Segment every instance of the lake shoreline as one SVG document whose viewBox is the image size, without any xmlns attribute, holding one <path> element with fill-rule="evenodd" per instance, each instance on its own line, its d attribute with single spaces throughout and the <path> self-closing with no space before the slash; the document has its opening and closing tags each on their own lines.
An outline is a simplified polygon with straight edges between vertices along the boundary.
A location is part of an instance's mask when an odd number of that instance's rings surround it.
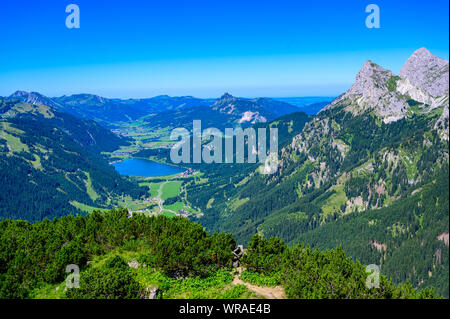
<svg viewBox="0 0 450 319">
<path fill-rule="evenodd" d="M 132 177 L 160 177 L 170 175 L 178 174 L 182 173 L 185 169 L 170 163 L 165 163 L 156 161 L 151 159 L 139 157 L 131 157 L 111 164 L 116 170 L 119 174 Z M 156 174 L 152 173 L 156 171 Z"/>
</svg>

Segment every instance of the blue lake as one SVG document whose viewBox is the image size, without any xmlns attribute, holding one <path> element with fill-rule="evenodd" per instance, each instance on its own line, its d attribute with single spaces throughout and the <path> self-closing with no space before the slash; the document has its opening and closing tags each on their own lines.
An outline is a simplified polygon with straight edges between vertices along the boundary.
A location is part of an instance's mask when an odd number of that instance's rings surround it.
<svg viewBox="0 0 450 319">
<path fill-rule="evenodd" d="M 130 158 L 123 161 L 113 164 L 112 164 L 115 168 L 121 175 L 150 177 L 157 176 L 162 176 L 176 174 L 184 171 L 176 167 L 156 162 L 150 160 L 134 158 Z"/>
</svg>

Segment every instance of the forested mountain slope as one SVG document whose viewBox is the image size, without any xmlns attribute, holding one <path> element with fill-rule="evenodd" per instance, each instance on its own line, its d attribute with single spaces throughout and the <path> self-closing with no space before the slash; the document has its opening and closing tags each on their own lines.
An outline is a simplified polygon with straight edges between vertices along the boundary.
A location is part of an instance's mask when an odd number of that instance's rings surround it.
<svg viewBox="0 0 450 319">
<path fill-rule="evenodd" d="M 0 218 L 24 219 L 34 221 L 65 215 L 73 212 L 82 213 L 77 208 L 81 204 L 100 207 L 105 207 L 112 196 L 126 194 L 136 197 L 145 193 L 137 185 L 122 178 L 99 153 L 103 151 L 111 151 L 129 143 L 92 121 L 81 120 L 44 105 L 37 105 L 0 99 L 0 163 Z"/>
<path fill-rule="evenodd" d="M 232 231 L 239 243 L 245 244 L 255 232 L 267 237 L 278 236 L 292 243 L 302 240 L 306 243 L 322 247 L 339 244 L 330 240 L 328 231 L 342 234 L 338 238 L 347 238 L 348 231 L 343 228 L 346 224 L 360 219 L 361 214 L 382 214 L 379 221 L 370 220 L 363 229 L 369 229 L 372 223 L 379 223 L 370 237 L 353 236 L 355 242 L 346 246 L 352 257 L 361 258 L 364 262 L 381 264 L 396 282 L 408 278 L 416 287 L 432 284 L 448 295 L 448 245 L 442 239 L 448 237 L 448 62 L 434 56 L 425 49 L 419 49 L 410 57 L 399 77 L 370 61 L 365 63 L 349 91 L 337 98 L 305 125 L 302 131 L 292 139 L 289 145 L 280 149 L 280 167 L 275 174 L 264 176 L 256 173 L 236 181 L 229 187 L 225 196 L 227 207 L 211 205 L 207 199 L 196 201 L 197 205 L 206 211 L 206 217 L 202 222 L 207 228 L 216 231 Z M 192 189 L 188 197 L 194 203 L 201 185 Z M 408 264 L 398 257 L 409 255 Z M 383 213 L 393 208 L 398 214 Z M 446 175 L 447 183 L 438 178 Z M 439 188 L 433 188 L 434 183 L 439 183 Z M 207 183 L 215 183 L 213 177 Z M 447 191 L 447 198 L 441 193 Z M 416 204 L 417 210 L 411 209 Z"/>
</svg>

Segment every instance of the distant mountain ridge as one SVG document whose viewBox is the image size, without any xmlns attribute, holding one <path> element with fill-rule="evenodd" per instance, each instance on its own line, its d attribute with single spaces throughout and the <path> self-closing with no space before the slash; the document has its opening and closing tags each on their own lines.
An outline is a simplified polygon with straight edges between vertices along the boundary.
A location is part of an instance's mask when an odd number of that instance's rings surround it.
<svg viewBox="0 0 450 319">
<path fill-rule="evenodd" d="M 47 97 L 37 92 L 16 91 L 11 95 L 7 99 L 14 100 L 18 100 L 27 103 L 35 105 L 45 105 L 53 107 L 57 109 L 61 108 L 63 106 L 62 105 L 58 103 L 53 99 Z"/>
<path fill-rule="evenodd" d="M 105 126 L 110 126 L 118 122 L 125 122 L 135 120 L 145 115 L 183 108 L 213 104 L 214 100 L 208 99 L 200 99 L 189 96 L 183 97 L 155 96 L 157 97 L 142 99 L 112 99 L 90 94 L 79 94 L 50 98 L 36 92 L 17 91 L 8 97 L 9 100 L 17 100 L 36 105 L 47 105 L 59 110 L 81 118 L 94 120 Z"/>
<path fill-rule="evenodd" d="M 267 98 L 259 98 L 251 99 L 235 97 L 228 93 L 225 93 L 211 105 L 186 108 L 181 108 L 176 110 L 163 112 L 144 118 L 149 127 L 183 127 L 188 129 L 192 129 L 192 124 L 194 120 L 200 120 L 203 128 L 212 127 L 220 129 L 236 127 L 248 127 L 257 123 L 267 123 L 283 115 L 299 112 L 298 108 L 289 104 Z"/>
<path fill-rule="evenodd" d="M 226 93 L 211 106 L 212 109 L 224 114 L 230 115 L 236 117 L 239 124 L 247 122 L 251 124 L 266 122 L 271 119 L 276 115 L 268 110 L 267 103 L 263 106 L 259 104 L 254 100 L 249 100 L 235 97 L 227 93 Z M 267 99 L 266 102 L 270 102 Z"/>
<path fill-rule="evenodd" d="M 264 113 L 269 117 L 277 117 L 300 111 L 296 106 L 280 101 L 275 100 L 271 98 L 264 97 L 251 99 L 235 97 L 227 93 L 226 93 L 221 97 L 212 105 L 213 109 L 216 109 L 222 112 L 230 112 L 236 114 L 238 113 L 242 115 L 246 112 L 255 112 L 254 117 L 250 117 L 252 124 L 259 122 L 263 122 L 268 119 L 264 117 Z"/>
<path fill-rule="evenodd" d="M 190 96 L 172 97 L 165 95 L 156 96 L 151 98 L 139 99 L 111 99 L 91 94 L 79 94 L 50 98 L 36 92 L 17 91 L 8 97 L 9 100 L 17 100 L 36 105 L 48 105 L 60 111 L 82 118 L 95 120 L 103 125 L 108 126 L 114 125 L 114 123 L 131 121 L 147 115 L 168 112 L 197 107 L 212 106 L 213 109 L 225 114 L 231 115 L 234 121 L 238 113 L 239 113 L 241 123 L 247 122 L 252 123 L 263 122 L 276 117 L 299 111 L 297 107 L 284 102 L 278 101 L 268 98 L 258 98 L 252 99 L 236 98 L 226 94 L 218 99 L 201 99 Z"/>
</svg>

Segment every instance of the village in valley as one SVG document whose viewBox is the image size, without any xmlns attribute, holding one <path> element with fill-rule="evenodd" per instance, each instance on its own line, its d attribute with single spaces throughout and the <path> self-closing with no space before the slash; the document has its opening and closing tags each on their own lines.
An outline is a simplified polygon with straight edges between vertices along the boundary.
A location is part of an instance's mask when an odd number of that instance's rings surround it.
<svg viewBox="0 0 450 319">
<path fill-rule="evenodd" d="M 192 168 L 188 168 L 182 172 L 174 175 L 149 177 L 133 176 L 139 183 L 139 185 L 148 187 L 148 192 L 149 196 L 143 199 L 134 199 L 125 196 L 111 201 L 112 206 L 119 207 L 123 207 L 127 209 L 130 217 L 134 214 L 144 214 L 149 216 L 164 215 L 168 217 L 180 216 L 187 218 L 200 218 L 204 215 L 200 210 L 191 206 L 186 199 L 185 188 L 186 184 L 197 179 L 202 175 L 198 170 Z M 128 146 L 121 146 L 120 149 L 110 153 L 103 153 L 110 158 L 109 164 L 113 165 L 126 159 L 134 158 L 139 152 L 150 149 L 168 149 L 174 145 L 174 141 L 170 140 L 168 136 L 169 128 L 149 129 L 144 125 L 142 121 L 137 120 L 131 125 L 127 125 L 123 127 L 117 127 L 110 131 L 119 136 L 131 138 L 134 141 Z"/>
<path fill-rule="evenodd" d="M 117 203 L 119 206 L 127 208 L 130 217 L 136 214 L 143 214 L 151 216 L 162 215 L 169 217 L 179 216 L 187 218 L 201 218 L 203 213 L 189 205 L 186 200 L 185 195 L 185 190 L 183 186 L 186 180 L 199 175 L 199 171 L 195 169 L 189 168 L 180 173 L 168 176 L 156 177 L 139 177 L 139 186 L 148 186 L 149 192 L 149 196 L 143 199 L 137 200 L 133 200 L 130 198 L 120 198 Z"/>
</svg>

